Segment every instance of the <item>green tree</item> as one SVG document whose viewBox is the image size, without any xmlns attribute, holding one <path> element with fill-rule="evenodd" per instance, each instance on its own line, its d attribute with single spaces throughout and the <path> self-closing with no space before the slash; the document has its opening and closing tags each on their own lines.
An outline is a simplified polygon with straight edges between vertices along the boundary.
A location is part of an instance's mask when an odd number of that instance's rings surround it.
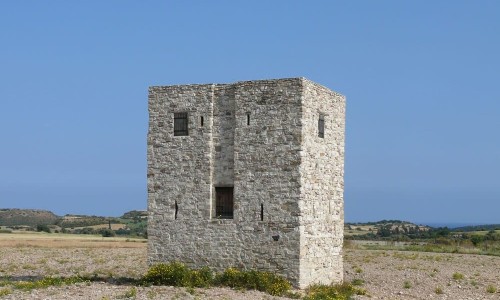
<svg viewBox="0 0 500 300">
<path fill-rule="evenodd" d="M 113 230 L 109 229 L 104 229 L 102 230 L 101 231 L 101 235 L 104 237 L 113 237 L 115 236 L 115 232 Z"/>
<path fill-rule="evenodd" d="M 47 225 L 43 224 L 38 224 L 36 227 L 37 231 L 40 232 L 44 232 L 51 233 L 51 231 L 49 227 Z"/>
<path fill-rule="evenodd" d="M 472 235 L 470 239 L 474 246 L 476 246 L 484 240 L 484 237 L 480 235 Z"/>
</svg>

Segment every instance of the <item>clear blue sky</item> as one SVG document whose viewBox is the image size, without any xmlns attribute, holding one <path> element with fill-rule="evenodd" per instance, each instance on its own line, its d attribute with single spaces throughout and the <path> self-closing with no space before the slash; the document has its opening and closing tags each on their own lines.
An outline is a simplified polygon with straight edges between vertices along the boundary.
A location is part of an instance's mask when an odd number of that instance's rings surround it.
<svg viewBox="0 0 500 300">
<path fill-rule="evenodd" d="M 345 174 L 345 212 L 347 221 L 401 219 L 422 222 L 471 222 L 500 223 L 500 1 L 141 1 L 6 1 L 0 4 L 0 207 L 38 208 L 51 210 L 58 214 L 75 213 L 105 215 L 119 215 L 130 209 L 145 209 L 147 200 L 146 177 L 147 86 L 195 83 L 221 83 L 245 80 L 304 76 L 347 96 L 347 120 Z"/>
</svg>

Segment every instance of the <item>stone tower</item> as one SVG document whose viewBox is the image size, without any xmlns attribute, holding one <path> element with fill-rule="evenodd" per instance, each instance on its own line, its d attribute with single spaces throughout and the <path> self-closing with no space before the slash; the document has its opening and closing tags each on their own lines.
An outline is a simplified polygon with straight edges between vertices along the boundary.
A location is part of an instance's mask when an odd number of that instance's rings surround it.
<svg viewBox="0 0 500 300">
<path fill-rule="evenodd" d="M 304 78 L 248 81 L 226 84 L 204 84 L 149 87 L 148 175 L 148 263 L 180 261 L 194 268 L 206 266 L 220 270 L 230 267 L 271 271 L 286 277 L 297 287 L 303 288 L 313 283 L 327 283 L 343 281 L 342 247 L 344 214 L 343 209 L 344 140 L 345 122 L 345 97 Z"/>
</svg>

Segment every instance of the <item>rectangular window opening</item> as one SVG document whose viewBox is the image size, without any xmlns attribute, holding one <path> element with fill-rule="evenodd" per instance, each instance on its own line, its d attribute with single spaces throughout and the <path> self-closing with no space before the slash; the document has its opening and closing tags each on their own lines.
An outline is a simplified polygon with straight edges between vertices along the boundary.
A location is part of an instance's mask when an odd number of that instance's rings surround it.
<svg viewBox="0 0 500 300">
<path fill-rule="evenodd" d="M 233 219 L 233 208 L 234 206 L 233 193 L 234 187 L 216 187 L 216 218 L 225 219 Z"/>
<path fill-rule="evenodd" d="M 188 116 L 187 112 L 182 112 L 184 113 L 174 113 L 174 136 L 187 136 L 188 134 Z"/>
<path fill-rule="evenodd" d="M 247 125 L 250 125 L 250 115 L 248 112 L 247 117 Z"/>
<path fill-rule="evenodd" d="M 318 135 L 320 138 L 324 138 L 324 117 L 322 116 L 320 116 L 318 122 Z"/>
<path fill-rule="evenodd" d="M 200 126 L 203 127 L 204 125 L 204 118 L 202 115 L 200 118 Z"/>
<path fill-rule="evenodd" d="M 260 220 L 263 221 L 264 221 L 264 207 L 262 203 L 261 205 Z"/>
</svg>

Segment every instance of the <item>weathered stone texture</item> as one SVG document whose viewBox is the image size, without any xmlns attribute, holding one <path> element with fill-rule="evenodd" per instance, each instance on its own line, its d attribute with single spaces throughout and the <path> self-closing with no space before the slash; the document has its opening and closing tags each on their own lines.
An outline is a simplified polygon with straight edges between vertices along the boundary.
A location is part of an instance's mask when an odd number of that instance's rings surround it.
<svg viewBox="0 0 500 300">
<path fill-rule="evenodd" d="M 181 261 L 193 267 L 210 266 L 220 270 L 231 267 L 274 271 L 289 278 L 297 286 L 304 287 L 314 282 L 330 283 L 342 281 L 343 197 L 343 176 L 345 105 L 345 97 L 303 78 L 250 81 L 231 84 L 217 84 L 150 87 L 149 94 L 148 173 L 148 206 L 149 210 L 148 241 L 150 263 L 176 261 Z M 234 186 L 234 219 L 218 219 L 215 213 L 215 187 Z M 188 112 L 189 136 L 173 136 L 173 112 Z M 320 115 L 325 119 L 325 138 L 318 137 L 318 120 Z M 264 212 L 261 220 L 261 207 Z"/>
<path fill-rule="evenodd" d="M 302 216 L 300 223 L 301 239 L 301 256 L 300 271 L 301 279 L 312 282 L 342 281 L 343 275 L 342 252 L 344 218 L 343 201 L 344 132 L 345 128 L 345 97 L 309 81 L 304 86 L 303 117 L 302 135 L 303 139 L 302 147 L 301 176 L 301 199 L 299 203 Z M 325 120 L 324 138 L 318 137 L 318 120 L 321 114 Z"/>
</svg>

